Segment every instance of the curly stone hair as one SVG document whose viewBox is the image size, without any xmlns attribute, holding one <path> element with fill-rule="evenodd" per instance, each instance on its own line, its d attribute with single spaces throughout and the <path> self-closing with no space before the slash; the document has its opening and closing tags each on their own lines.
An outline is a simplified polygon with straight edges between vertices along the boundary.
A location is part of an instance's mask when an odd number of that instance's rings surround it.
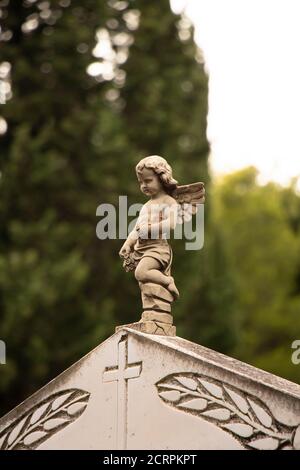
<svg viewBox="0 0 300 470">
<path fill-rule="evenodd" d="M 152 169 L 158 176 L 164 188 L 168 194 L 172 194 L 178 185 L 178 181 L 173 178 L 172 173 L 172 168 L 165 159 L 161 157 L 156 155 L 152 155 L 144 158 L 137 164 L 135 169 L 138 177 L 144 168 L 148 169 Z"/>
</svg>

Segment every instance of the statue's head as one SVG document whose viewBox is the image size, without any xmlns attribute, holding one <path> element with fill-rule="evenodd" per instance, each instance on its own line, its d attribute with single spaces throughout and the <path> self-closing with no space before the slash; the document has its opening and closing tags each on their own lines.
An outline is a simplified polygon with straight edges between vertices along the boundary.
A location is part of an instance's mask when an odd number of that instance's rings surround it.
<svg viewBox="0 0 300 470">
<path fill-rule="evenodd" d="M 176 189 L 178 182 L 173 178 L 172 171 L 171 167 L 165 159 L 160 156 L 155 155 L 149 156 L 142 159 L 136 166 L 136 172 L 138 179 L 141 177 L 144 170 L 152 170 L 158 177 L 163 187 L 168 194 L 170 194 Z"/>
</svg>

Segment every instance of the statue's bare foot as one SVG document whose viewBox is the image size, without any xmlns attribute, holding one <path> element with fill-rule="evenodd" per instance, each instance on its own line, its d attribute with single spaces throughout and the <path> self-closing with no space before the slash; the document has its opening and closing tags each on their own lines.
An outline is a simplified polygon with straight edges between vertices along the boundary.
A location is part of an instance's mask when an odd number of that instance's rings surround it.
<svg viewBox="0 0 300 470">
<path fill-rule="evenodd" d="M 175 284 L 174 279 L 173 277 L 170 277 L 170 282 L 167 287 L 168 289 L 172 294 L 175 300 L 176 299 L 179 297 L 179 292 Z"/>
</svg>

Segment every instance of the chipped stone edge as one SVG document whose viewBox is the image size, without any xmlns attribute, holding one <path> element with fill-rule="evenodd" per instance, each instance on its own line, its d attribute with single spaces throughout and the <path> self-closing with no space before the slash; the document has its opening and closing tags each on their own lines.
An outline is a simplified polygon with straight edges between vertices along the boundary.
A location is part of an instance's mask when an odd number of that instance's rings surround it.
<svg viewBox="0 0 300 470">
<path fill-rule="evenodd" d="M 241 377 L 264 386 L 277 392 L 288 395 L 294 399 L 300 399 L 300 385 L 276 375 L 258 368 L 234 358 L 232 358 L 221 353 L 176 336 L 151 335 L 134 330 L 127 327 L 122 329 L 138 336 L 142 336 L 147 339 L 155 342 L 172 349 L 186 356 L 192 357 L 203 362 Z M 199 348 L 199 352 L 194 350 Z M 207 357 L 209 355 L 217 357 Z M 220 362 L 224 360 L 223 364 Z"/>
<path fill-rule="evenodd" d="M 176 336 L 155 335 L 141 332 L 127 327 L 120 326 L 117 332 L 113 334 L 81 358 L 59 374 L 0 418 L 0 428 L 2 423 L 7 423 L 11 420 L 15 419 L 16 413 L 23 413 L 27 409 L 28 403 L 42 396 L 48 386 L 61 379 L 65 375 L 69 374 L 90 356 L 99 348 L 103 346 L 114 337 L 126 332 L 136 336 L 141 337 L 167 348 L 174 350 L 180 354 L 191 357 L 202 362 L 243 378 L 262 385 L 267 388 L 289 396 L 294 399 L 300 399 L 300 385 L 245 363 L 205 347 Z M 206 356 L 208 355 L 217 356 L 218 360 Z M 246 371 L 240 370 L 241 365 Z M 224 364 L 220 364 L 222 359 L 224 359 Z M 260 378 L 257 377 L 258 374 L 264 376 Z M 194 351 L 199 348 L 199 352 Z M 274 384 L 274 379 L 278 382 Z M 202 356 L 201 352 L 206 354 Z"/>
</svg>

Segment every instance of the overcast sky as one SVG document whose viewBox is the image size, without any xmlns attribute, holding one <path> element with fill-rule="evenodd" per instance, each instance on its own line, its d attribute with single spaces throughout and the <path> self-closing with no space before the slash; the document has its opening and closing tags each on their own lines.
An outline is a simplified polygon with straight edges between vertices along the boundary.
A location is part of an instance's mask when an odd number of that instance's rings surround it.
<svg viewBox="0 0 300 470">
<path fill-rule="evenodd" d="M 206 64 L 210 77 L 208 136 L 212 147 L 211 166 L 215 174 L 227 172 L 253 164 L 261 171 L 261 182 L 271 179 L 286 184 L 292 176 L 300 176 L 300 0 L 171 0 L 172 8 L 177 12 L 185 5 L 187 15 L 193 20 L 196 29 L 195 40 L 204 52 Z"/>
</svg>

